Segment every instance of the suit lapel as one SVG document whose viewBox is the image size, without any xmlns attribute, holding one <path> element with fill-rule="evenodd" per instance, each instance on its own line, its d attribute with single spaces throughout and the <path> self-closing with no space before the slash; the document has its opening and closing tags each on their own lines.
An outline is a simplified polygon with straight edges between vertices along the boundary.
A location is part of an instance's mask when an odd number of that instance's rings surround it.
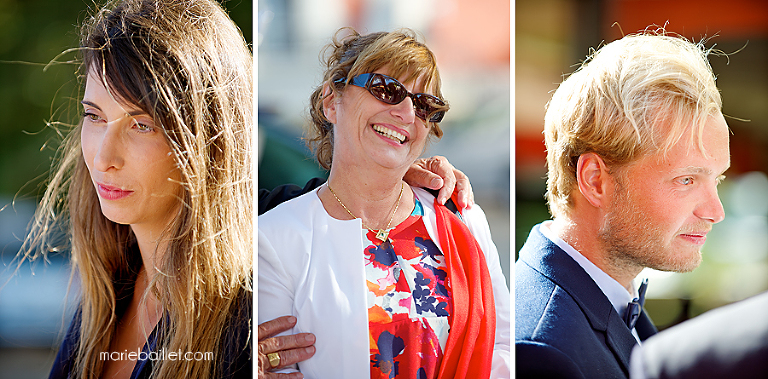
<svg viewBox="0 0 768 379">
<path fill-rule="evenodd" d="M 565 290 L 576 302 L 584 313 L 593 330 L 606 334 L 606 343 L 627 375 L 629 371 L 629 361 L 632 349 L 637 342 L 619 314 L 599 287 L 584 269 L 565 252 L 542 234 L 539 229 L 540 225 L 536 225 L 520 253 L 520 259 Z M 644 310 L 638 322 L 652 325 Z"/>
<path fill-rule="evenodd" d="M 633 348 L 637 343 L 637 341 L 628 328 L 622 317 L 614 310 L 609 317 L 608 326 L 606 333 L 606 341 L 609 347 L 613 352 L 625 373 L 629 374 L 629 366 L 631 353 Z"/>
<path fill-rule="evenodd" d="M 644 307 L 639 317 L 635 328 L 642 342 L 644 341 L 658 332 L 657 328 L 655 326 L 647 314 Z"/>
</svg>

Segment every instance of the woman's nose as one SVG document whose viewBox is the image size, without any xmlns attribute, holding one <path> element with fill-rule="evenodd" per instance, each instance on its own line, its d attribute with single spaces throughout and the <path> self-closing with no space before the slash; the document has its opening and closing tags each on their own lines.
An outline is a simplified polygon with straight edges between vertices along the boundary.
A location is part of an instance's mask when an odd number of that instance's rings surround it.
<svg viewBox="0 0 768 379">
<path fill-rule="evenodd" d="M 123 167 L 124 161 L 121 150 L 122 150 L 118 125 L 110 125 L 108 124 L 101 136 L 96 142 L 98 143 L 96 154 L 93 162 L 96 169 L 103 172 L 107 172 L 111 169 L 119 169 Z"/>
<path fill-rule="evenodd" d="M 404 123 L 409 124 L 413 123 L 415 120 L 415 110 L 414 106 L 413 101 L 410 96 L 406 96 L 406 98 L 398 104 L 392 106 L 391 113 L 396 117 L 400 118 Z"/>
</svg>

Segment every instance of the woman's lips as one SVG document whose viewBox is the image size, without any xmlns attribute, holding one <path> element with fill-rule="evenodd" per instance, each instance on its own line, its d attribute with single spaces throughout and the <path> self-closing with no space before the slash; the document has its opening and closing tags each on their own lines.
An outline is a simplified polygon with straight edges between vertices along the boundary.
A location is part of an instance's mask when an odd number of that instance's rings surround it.
<svg viewBox="0 0 768 379">
<path fill-rule="evenodd" d="M 377 124 L 372 124 L 371 126 L 376 133 L 382 137 L 387 138 L 391 140 L 397 144 L 403 144 L 408 141 L 409 137 L 407 133 L 408 132 L 396 130 L 395 128 Z"/>
<path fill-rule="evenodd" d="M 118 187 L 97 183 L 97 190 L 100 197 L 106 200 L 118 200 L 126 197 L 131 195 L 134 191 L 127 190 L 123 190 Z"/>
</svg>

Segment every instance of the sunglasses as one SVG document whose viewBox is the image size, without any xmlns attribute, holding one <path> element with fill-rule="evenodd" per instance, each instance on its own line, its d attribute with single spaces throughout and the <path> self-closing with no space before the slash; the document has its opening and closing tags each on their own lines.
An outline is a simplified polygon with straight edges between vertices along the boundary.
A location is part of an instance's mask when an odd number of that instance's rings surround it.
<svg viewBox="0 0 768 379">
<path fill-rule="evenodd" d="M 386 75 L 375 73 L 368 73 L 355 76 L 351 79 L 350 84 L 367 89 L 370 94 L 380 101 L 389 104 L 395 105 L 401 103 L 406 97 L 410 97 L 413 102 L 416 116 L 425 121 L 437 123 L 443 119 L 444 115 L 448 108 L 447 104 L 442 100 L 432 95 L 421 93 L 414 94 L 406 90 L 405 86 L 395 79 Z M 344 82 L 344 78 L 335 81 L 338 83 Z"/>
</svg>

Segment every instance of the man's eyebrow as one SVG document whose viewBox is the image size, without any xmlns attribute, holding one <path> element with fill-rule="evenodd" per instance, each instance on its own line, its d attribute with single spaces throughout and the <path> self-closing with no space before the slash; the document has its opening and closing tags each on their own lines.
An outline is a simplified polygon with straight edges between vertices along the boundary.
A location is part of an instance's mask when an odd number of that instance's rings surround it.
<svg viewBox="0 0 768 379">
<path fill-rule="evenodd" d="M 716 173 L 711 170 L 711 169 L 703 167 L 697 166 L 689 166 L 680 168 L 671 171 L 672 173 L 677 175 L 684 174 L 712 175 Z M 721 176 L 731 167 L 729 166 L 722 172 L 717 174 Z"/>
<path fill-rule="evenodd" d="M 688 167 L 684 167 L 672 170 L 673 173 L 680 174 L 690 173 L 693 174 L 703 174 L 707 175 L 713 173 L 712 170 L 704 167 L 696 166 L 686 166 Z"/>
<path fill-rule="evenodd" d="M 132 117 L 143 115 L 148 115 L 147 113 L 141 110 L 134 110 L 126 113 Z M 95 108 L 103 112 L 102 108 L 100 107 L 96 104 L 92 102 L 87 100 L 83 100 L 82 102 L 81 100 L 81 104 L 90 106 Z"/>
</svg>

